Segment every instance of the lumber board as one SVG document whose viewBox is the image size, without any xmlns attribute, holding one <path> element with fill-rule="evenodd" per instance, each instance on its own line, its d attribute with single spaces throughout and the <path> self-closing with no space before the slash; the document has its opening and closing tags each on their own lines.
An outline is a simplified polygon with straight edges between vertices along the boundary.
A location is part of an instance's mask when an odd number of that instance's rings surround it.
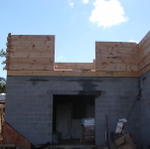
<svg viewBox="0 0 150 149">
<path fill-rule="evenodd" d="M 28 70 L 26 71 L 31 70 L 35 71 L 38 70 L 53 70 L 53 66 L 41 65 L 42 66 L 38 65 L 39 66 L 35 65 L 31 65 L 27 64 L 22 66 L 15 65 L 11 66 L 10 68 L 8 64 L 7 70 L 18 70 L 16 71 Z"/>
<path fill-rule="evenodd" d="M 98 71 L 109 71 L 107 72 L 112 71 L 122 71 L 133 72 L 134 70 L 134 72 L 138 71 L 138 67 L 135 63 L 135 65 L 125 64 L 116 63 L 112 64 L 106 63 L 104 63 L 98 66 L 100 67 L 95 70 Z"/>
<path fill-rule="evenodd" d="M 145 45 L 146 42 L 150 40 L 150 30 L 139 43 L 139 46 L 141 46 Z"/>
<path fill-rule="evenodd" d="M 35 64 L 39 65 L 42 64 L 40 65 L 47 64 L 53 64 L 53 61 L 51 59 L 47 58 L 40 57 L 36 58 L 31 58 L 27 59 L 27 58 L 18 57 L 16 58 L 9 58 L 9 62 L 12 64 L 16 64 L 20 65 L 25 64 Z"/>
<path fill-rule="evenodd" d="M 138 75 L 138 73 L 136 72 L 107 72 L 103 71 L 99 72 L 65 72 L 59 71 L 61 72 L 55 71 L 7 71 L 7 75 L 10 76 L 76 76 L 91 77 L 137 77 Z"/>
<path fill-rule="evenodd" d="M 97 46 L 102 45 L 109 47 L 113 47 L 111 46 L 116 47 L 128 47 L 126 48 L 133 46 L 137 45 L 136 44 L 135 42 L 104 42 L 100 41 L 102 42 L 96 41 L 96 45 L 99 45 Z"/>
<path fill-rule="evenodd" d="M 140 76 L 145 73 L 149 71 L 150 71 L 150 63 L 141 68 L 139 72 L 139 76 Z"/>
<path fill-rule="evenodd" d="M 150 52 L 148 55 L 143 57 L 140 62 L 139 64 L 140 68 L 141 68 L 150 63 Z"/>
<path fill-rule="evenodd" d="M 146 55 L 150 52 L 150 40 L 149 43 L 145 43 L 145 45 L 141 46 L 140 45 L 141 51 L 143 51 L 143 55 L 145 56 Z"/>
<path fill-rule="evenodd" d="M 22 58 L 18 57 L 20 58 L 9 58 L 7 64 L 7 70 L 53 70 L 53 61 L 50 59 L 41 57 L 37 58 L 32 58 L 28 59 L 26 58 Z"/>
<path fill-rule="evenodd" d="M 49 49 L 47 50 L 53 50 L 54 48 L 54 40 L 50 41 L 40 39 L 42 40 L 40 40 L 36 39 L 38 40 L 19 40 L 15 41 L 11 40 L 7 42 L 9 43 L 7 44 L 9 49 L 11 49 L 11 51 L 18 51 L 18 48 L 20 51 L 20 48 L 23 52 L 24 50 L 28 51 L 41 49 L 45 50 Z"/>
<path fill-rule="evenodd" d="M 42 38 L 42 39 L 46 39 L 49 40 L 49 38 L 53 38 L 54 40 L 55 36 L 56 35 L 13 35 L 9 36 L 10 38 L 15 40 L 19 38 L 20 39 L 27 40 L 31 40 L 31 38 L 36 40 L 37 38 L 38 40 Z"/>
<path fill-rule="evenodd" d="M 15 36 L 16 37 L 14 41 L 14 36 L 15 35 L 13 35 L 9 37 L 8 42 L 7 44 L 9 49 L 13 50 L 17 50 L 19 49 L 24 50 L 22 49 L 26 50 L 31 49 L 29 50 L 33 49 L 31 50 L 36 49 L 34 50 L 39 49 L 50 49 L 50 50 L 54 49 L 54 43 L 55 41 L 54 36 L 39 36 L 39 38 L 34 38 L 34 34 L 33 36 L 31 35 L 27 36 L 29 35 L 22 35 L 20 39 L 20 36 L 16 35 L 18 36 Z"/>
<path fill-rule="evenodd" d="M 90 69 L 88 70 L 93 69 L 94 69 L 94 63 L 54 63 L 54 68 L 57 69 L 70 69 L 74 70 L 75 69 L 80 69 L 78 70 L 82 69 L 80 70 L 88 69 L 86 70 Z"/>
<path fill-rule="evenodd" d="M 16 57 L 21 58 L 21 57 L 24 58 L 36 58 L 40 57 L 53 59 L 53 57 L 50 51 L 44 52 L 46 51 L 36 51 L 28 52 L 24 51 L 21 51 L 17 52 L 10 52 L 9 51 L 8 56 L 12 58 L 18 58 Z"/>
<path fill-rule="evenodd" d="M 8 44 L 8 47 L 12 49 L 16 49 L 29 50 L 44 49 L 52 49 L 53 47 L 53 43 L 46 43 L 48 44 L 44 43 L 42 43 L 38 42 L 40 43 L 33 42 L 29 43 L 23 42 L 22 44 L 20 43 L 15 45 L 14 43 L 13 45 L 13 41 L 11 44 Z"/>
<path fill-rule="evenodd" d="M 25 52 L 33 52 L 31 51 L 36 52 L 36 51 L 39 52 L 43 52 L 41 51 L 46 52 L 52 52 L 53 51 L 54 53 L 54 49 L 53 45 L 50 45 L 46 47 L 45 45 L 44 47 L 40 46 L 26 45 L 22 46 L 18 47 L 20 46 L 10 47 L 9 48 L 7 51 L 10 52 L 19 52 L 17 51 L 22 52 L 20 51 Z"/>
<path fill-rule="evenodd" d="M 14 65 L 11 65 L 7 64 L 6 69 L 9 70 L 18 70 L 16 71 L 25 70 L 34 70 L 32 71 L 39 70 L 50 70 L 48 71 L 53 70 L 53 65 L 43 65 L 45 64 L 41 65 L 34 64 L 30 65 L 32 64 L 17 65 L 18 64 Z"/>
</svg>

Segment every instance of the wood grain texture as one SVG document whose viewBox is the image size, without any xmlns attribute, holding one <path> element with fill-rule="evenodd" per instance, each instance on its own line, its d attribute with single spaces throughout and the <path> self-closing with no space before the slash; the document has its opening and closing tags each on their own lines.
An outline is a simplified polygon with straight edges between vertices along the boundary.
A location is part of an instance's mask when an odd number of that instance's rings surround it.
<svg viewBox="0 0 150 149">
<path fill-rule="evenodd" d="M 136 72 L 108 72 L 104 71 L 98 72 L 77 72 L 63 71 L 65 72 L 59 71 L 7 71 L 7 75 L 10 76 L 76 76 L 91 77 L 137 77 L 138 75 L 138 73 Z"/>
<path fill-rule="evenodd" d="M 138 55 L 137 44 L 135 43 L 117 42 L 96 42 L 96 71 L 121 71 L 134 72 L 138 71 L 137 60 L 138 62 Z"/>
<path fill-rule="evenodd" d="M 54 36 L 44 35 L 10 35 L 8 36 L 7 51 L 7 70 L 49 70 L 53 70 L 54 60 L 54 44 L 55 40 Z"/>
<path fill-rule="evenodd" d="M 150 32 L 148 32 L 148 33 L 142 40 L 139 44 L 139 51 L 140 57 L 138 65 L 139 67 L 139 73 L 142 74 L 150 70 Z"/>
<path fill-rule="evenodd" d="M 55 40 L 55 36 L 43 35 L 8 35 L 7 52 L 8 52 L 7 57 L 7 66 L 6 66 L 9 75 L 24 75 L 24 73 L 27 75 L 44 75 L 69 76 L 104 76 L 110 76 L 115 77 L 124 76 L 124 77 L 128 76 L 135 77 L 140 75 L 150 70 L 150 31 L 141 41 L 139 44 L 131 42 L 96 42 L 96 59 L 91 63 L 55 63 L 54 56 L 54 50 L 55 46 L 54 44 Z"/>
<path fill-rule="evenodd" d="M 54 63 L 54 70 L 58 71 L 56 70 L 60 71 L 58 70 L 68 70 L 73 71 L 77 70 L 86 71 L 91 71 L 95 69 L 94 64 L 95 63 Z"/>
</svg>

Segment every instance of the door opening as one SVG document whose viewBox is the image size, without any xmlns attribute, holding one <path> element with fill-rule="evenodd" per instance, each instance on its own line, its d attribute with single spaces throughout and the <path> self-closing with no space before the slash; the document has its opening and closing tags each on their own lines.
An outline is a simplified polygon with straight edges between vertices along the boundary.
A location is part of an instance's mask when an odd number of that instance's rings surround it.
<svg viewBox="0 0 150 149">
<path fill-rule="evenodd" d="M 53 131 L 54 141 L 58 144 L 94 144 L 95 138 L 95 96 L 85 95 L 54 95 L 53 98 Z"/>
</svg>

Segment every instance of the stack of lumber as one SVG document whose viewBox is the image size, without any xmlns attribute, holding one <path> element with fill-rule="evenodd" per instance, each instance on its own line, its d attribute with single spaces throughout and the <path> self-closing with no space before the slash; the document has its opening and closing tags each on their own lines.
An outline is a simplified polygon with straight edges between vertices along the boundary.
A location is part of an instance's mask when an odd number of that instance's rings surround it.
<svg viewBox="0 0 150 149">
<path fill-rule="evenodd" d="M 8 37 L 7 52 L 7 70 L 20 70 L 18 71 L 29 70 L 35 71 L 42 70 L 53 70 L 54 58 L 54 36 L 40 35 L 11 35 L 11 33 Z"/>
</svg>

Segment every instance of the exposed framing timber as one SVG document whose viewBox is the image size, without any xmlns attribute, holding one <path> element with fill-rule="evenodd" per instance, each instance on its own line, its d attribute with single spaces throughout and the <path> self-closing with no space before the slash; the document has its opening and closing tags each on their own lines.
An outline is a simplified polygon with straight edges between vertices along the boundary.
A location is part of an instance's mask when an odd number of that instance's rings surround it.
<svg viewBox="0 0 150 149">
<path fill-rule="evenodd" d="M 57 71 L 7 71 L 7 75 L 10 76 L 80 76 L 87 77 L 85 76 L 90 77 L 138 77 L 138 73 L 136 72 L 68 72 L 64 71 L 66 72 L 59 71 L 61 72 Z"/>
</svg>

